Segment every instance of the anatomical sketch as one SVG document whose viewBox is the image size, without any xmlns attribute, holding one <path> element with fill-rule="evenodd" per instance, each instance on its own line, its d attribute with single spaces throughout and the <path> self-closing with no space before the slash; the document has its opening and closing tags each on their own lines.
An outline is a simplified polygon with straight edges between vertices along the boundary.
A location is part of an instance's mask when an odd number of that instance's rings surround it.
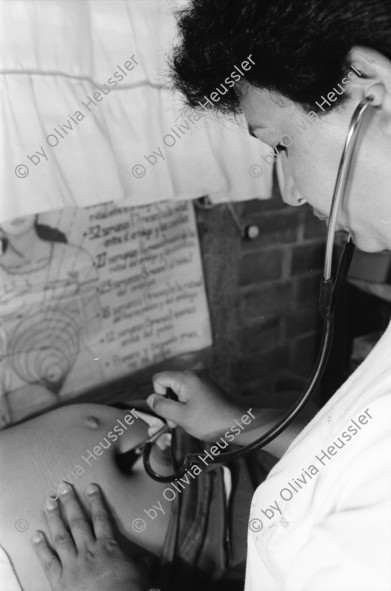
<svg viewBox="0 0 391 591">
<path fill-rule="evenodd" d="M 88 252 L 80 246 L 69 244 L 66 235 L 59 229 L 39 223 L 39 215 L 19 217 L 0 225 L 1 248 L 0 253 L 0 428 L 19 420 L 32 413 L 54 404 L 61 398 L 71 395 L 83 374 L 83 384 L 96 384 L 102 371 L 99 359 L 94 353 L 91 345 L 101 323 L 101 314 L 98 289 L 98 276 L 94 261 Z"/>
</svg>

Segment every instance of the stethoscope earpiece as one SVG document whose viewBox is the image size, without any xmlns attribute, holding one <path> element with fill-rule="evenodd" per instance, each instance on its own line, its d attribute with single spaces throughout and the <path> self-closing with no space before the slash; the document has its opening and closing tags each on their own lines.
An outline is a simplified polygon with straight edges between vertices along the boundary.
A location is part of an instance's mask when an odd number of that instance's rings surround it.
<svg viewBox="0 0 391 591">
<path fill-rule="evenodd" d="M 371 102 L 372 106 L 381 106 L 384 102 L 386 90 L 384 84 L 379 83 L 374 85 L 367 90 L 365 97 Z"/>
</svg>

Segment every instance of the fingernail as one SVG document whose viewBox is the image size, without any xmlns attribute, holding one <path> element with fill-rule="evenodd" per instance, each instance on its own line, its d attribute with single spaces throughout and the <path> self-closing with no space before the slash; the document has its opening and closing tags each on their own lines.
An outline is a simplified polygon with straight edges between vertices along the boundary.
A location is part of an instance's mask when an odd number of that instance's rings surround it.
<svg viewBox="0 0 391 591">
<path fill-rule="evenodd" d="M 91 495 L 97 493 L 99 490 L 97 485 L 92 483 L 86 487 L 85 491 L 87 495 Z"/>
<path fill-rule="evenodd" d="M 168 433 L 164 433 L 156 442 L 158 447 L 163 451 L 171 447 L 172 441 L 172 435 Z"/>
<path fill-rule="evenodd" d="M 64 495 L 70 492 L 71 490 L 71 486 L 66 482 L 60 482 L 57 487 L 58 492 L 62 495 Z"/>
<path fill-rule="evenodd" d="M 57 504 L 55 500 L 49 497 L 45 499 L 44 505 L 45 509 L 50 511 L 55 509 L 57 505 Z"/>
<path fill-rule="evenodd" d="M 43 533 L 39 531 L 35 531 L 32 536 L 32 542 L 36 544 L 43 540 L 44 538 Z"/>
<path fill-rule="evenodd" d="M 155 396 L 156 395 L 152 394 L 146 399 L 147 404 L 153 409 L 153 405 L 155 400 Z"/>
</svg>

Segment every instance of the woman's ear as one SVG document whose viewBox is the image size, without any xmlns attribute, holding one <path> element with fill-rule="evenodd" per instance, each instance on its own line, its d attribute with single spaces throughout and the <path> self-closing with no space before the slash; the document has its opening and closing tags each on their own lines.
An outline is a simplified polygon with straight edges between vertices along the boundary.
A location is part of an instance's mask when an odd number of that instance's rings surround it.
<svg viewBox="0 0 391 591">
<path fill-rule="evenodd" d="M 379 81 L 381 80 L 390 83 L 391 73 L 391 61 L 383 54 L 371 48 L 363 46 L 354 46 L 349 52 L 346 58 L 346 62 L 354 67 L 362 75 L 361 79 L 366 79 L 366 78 Z"/>
<path fill-rule="evenodd" d="M 351 64 L 357 72 L 351 80 L 351 85 L 352 91 L 356 93 L 360 99 L 373 95 L 377 96 L 375 105 L 382 110 L 384 129 L 391 133 L 391 60 L 383 54 L 368 47 L 356 46 L 352 48 L 347 57 L 347 63 Z"/>
</svg>

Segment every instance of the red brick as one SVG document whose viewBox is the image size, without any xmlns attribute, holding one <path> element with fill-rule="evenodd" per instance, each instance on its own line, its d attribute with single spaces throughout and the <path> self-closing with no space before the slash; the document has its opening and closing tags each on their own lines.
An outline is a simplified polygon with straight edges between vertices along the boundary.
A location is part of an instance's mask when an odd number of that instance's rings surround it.
<svg viewBox="0 0 391 591">
<path fill-rule="evenodd" d="M 292 284 L 289 282 L 281 282 L 279 283 L 272 283 L 266 286 L 260 285 L 258 289 L 245 292 L 241 299 L 241 316 L 243 324 L 248 324 L 254 321 L 261 321 L 282 312 L 286 310 L 292 299 Z"/>
<path fill-rule="evenodd" d="M 243 217 L 251 216 L 265 213 L 269 211 L 285 208 L 284 209 L 288 207 L 282 200 L 280 196 L 273 196 L 273 198 L 264 200 L 262 199 L 255 199 L 243 202 L 241 216 Z"/>
<path fill-rule="evenodd" d="M 300 212 L 294 208 L 284 208 L 283 210 L 265 213 L 261 215 L 248 216 L 242 219 L 244 225 L 254 224 L 258 226 L 260 230 L 260 234 L 257 239 L 251 241 L 247 241 L 243 243 L 244 250 L 255 250 L 266 246 L 281 244 L 293 243 L 297 241 L 298 231 L 301 221 Z"/>
<path fill-rule="evenodd" d="M 241 335 L 241 350 L 243 355 L 253 351 L 256 353 L 261 350 L 268 349 L 274 346 L 279 342 L 281 333 L 281 319 L 277 316 L 273 316 L 259 324 L 245 327 L 242 328 Z"/>
<path fill-rule="evenodd" d="M 279 248 L 258 253 L 246 254 L 241 259 L 239 270 L 239 281 L 240 285 L 248 285 L 253 283 L 266 281 L 281 278 L 282 272 L 282 266 L 283 252 Z"/>
<path fill-rule="evenodd" d="M 291 274 L 295 275 L 313 272 L 316 272 L 322 269 L 324 258 L 324 249 L 325 251 L 324 243 L 317 242 L 311 243 L 305 243 L 294 247 L 293 250 Z"/>
<path fill-rule="evenodd" d="M 311 303 L 317 304 L 319 300 L 321 273 L 319 271 L 317 275 L 302 277 L 298 277 L 295 288 L 295 297 L 296 305 L 302 307 Z"/>
<path fill-rule="evenodd" d="M 305 239 L 310 239 L 317 238 L 326 237 L 327 231 L 327 227 L 325 221 L 319 220 L 313 213 L 312 207 L 306 212 L 305 223 L 305 230 L 304 235 Z"/>
<path fill-rule="evenodd" d="M 313 305 L 302 308 L 297 305 L 296 308 L 289 312 L 289 314 L 285 319 L 285 337 L 289 339 L 293 337 L 318 330 L 322 323 L 322 321 L 315 302 Z"/>
</svg>

